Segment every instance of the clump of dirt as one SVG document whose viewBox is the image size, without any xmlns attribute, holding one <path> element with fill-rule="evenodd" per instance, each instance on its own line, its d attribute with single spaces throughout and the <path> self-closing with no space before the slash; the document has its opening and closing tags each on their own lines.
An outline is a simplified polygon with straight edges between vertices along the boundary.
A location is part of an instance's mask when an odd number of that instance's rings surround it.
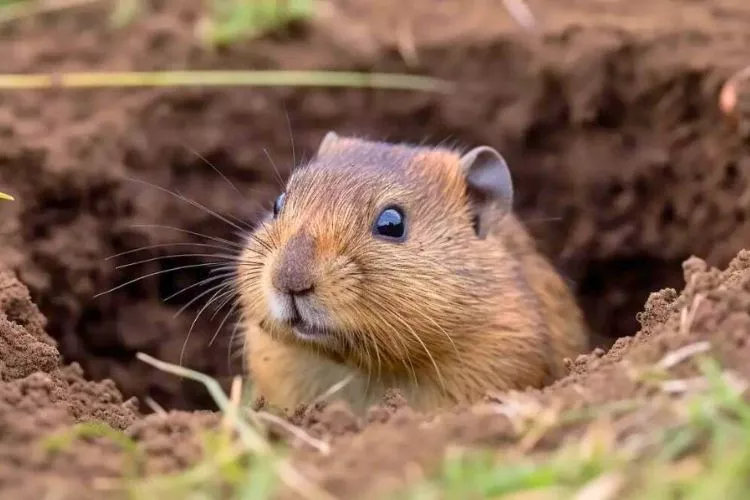
<svg viewBox="0 0 750 500">
<path fill-rule="evenodd" d="M 9 497 L 40 497 L 55 488 L 66 490 L 81 490 L 92 477 L 115 477 L 121 474 L 122 467 L 119 450 L 110 443 L 77 443 L 58 455 L 44 448 L 42 441 L 56 431 L 62 431 L 78 422 L 102 421 L 117 429 L 124 429 L 140 417 L 135 399 L 124 401 L 112 381 L 91 382 L 84 379 L 82 369 L 76 364 L 62 367 L 55 343 L 44 331 L 46 321 L 30 298 L 27 289 L 9 272 L 4 270 L 0 272 L 0 434 L 2 438 L 0 449 L 0 489 Z"/>
<path fill-rule="evenodd" d="M 86 380 L 82 369 L 77 363 L 62 365 L 55 343 L 44 331 L 46 320 L 31 300 L 27 289 L 8 270 L 0 270 L 0 465 L 0 489 L 6 498 L 46 498 L 53 493 L 59 498 L 98 498 L 126 473 L 142 475 L 175 472 L 194 464 L 202 455 L 198 431 L 213 428 L 218 422 L 218 416 L 212 412 L 194 413 L 175 412 L 144 417 L 138 410 L 136 398 L 124 399 L 112 380 L 94 382 Z M 110 435 L 70 439 L 74 424 L 102 423 L 117 431 L 122 431 L 137 444 L 144 459 L 132 470 L 131 462 L 134 458 Z M 64 444 L 56 445 L 62 437 Z"/>
</svg>

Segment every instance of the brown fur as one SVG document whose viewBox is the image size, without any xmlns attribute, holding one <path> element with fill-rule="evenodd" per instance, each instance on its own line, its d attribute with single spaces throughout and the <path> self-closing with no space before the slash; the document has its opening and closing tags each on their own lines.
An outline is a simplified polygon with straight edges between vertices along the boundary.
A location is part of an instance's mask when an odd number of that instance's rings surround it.
<svg viewBox="0 0 750 500">
<path fill-rule="evenodd" d="M 563 358 L 577 356 L 587 348 L 585 323 L 572 295 L 548 261 L 538 253 L 531 238 L 513 214 L 500 214 L 486 240 L 474 237 L 466 187 L 457 152 L 341 138 L 325 146 L 311 163 L 295 171 L 288 184 L 285 206 L 277 219 L 264 222 L 249 238 L 239 266 L 238 281 L 250 375 L 257 390 L 272 404 L 290 408 L 320 396 L 335 384 L 350 376 L 352 381 L 338 394 L 359 410 L 377 401 L 388 387 L 398 387 L 414 407 L 426 410 L 452 404 L 479 400 L 487 391 L 541 387 L 564 374 Z M 312 301 L 331 326 L 327 342 L 311 343 L 297 338 L 289 326 L 276 322 L 270 312 L 269 293 L 278 274 L 290 266 L 283 257 L 287 243 L 301 235 L 314 240 L 314 249 L 303 263 L 293 263 L 315 282 Z M 380 210 L 390 202 L 405 207 L 408 235 L 402 244 L 373 238 L 371 227 Z"/>
</svg>

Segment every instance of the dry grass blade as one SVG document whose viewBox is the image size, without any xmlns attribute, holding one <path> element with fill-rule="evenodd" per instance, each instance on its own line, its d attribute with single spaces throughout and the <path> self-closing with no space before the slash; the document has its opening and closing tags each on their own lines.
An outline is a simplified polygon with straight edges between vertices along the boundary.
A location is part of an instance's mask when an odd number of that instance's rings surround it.
<svg viewBox="0 0 750 500">
<path fill-rule="evenodd" d="M 222 412 L 234 426 L 243 442 L 247 447 L 257 453 L 266 454 L 270 452 L 270 447 L 263 437 L 240 419 L 239 413 L 225 394 L 216 380 L 199 372 L 165 362 L 152 357 L 144 353 L 139 352 L 135 356 L 140 360 L 162 371 L 193 380 L 202 383 L 207 389 L 219 408 Z"/>
<path fill-rule="evenodd" d="M 242 378 L 239 376 L 235 376 L 232 381 L 232 384 L 230 390 L 230 406 L 234 414 L 239 411 L 242 389 Z M 227 430 L 231 428 L 232 423 L 229 417 L 229 413 L 225 413 L 222 422 L 223 427 Z"/>
<path fill-rule="evenodd" d="M 709 387 L 709 383 L 704 376 L 698 376 L 687 379 L 674 379 L 665 381 L 660 383 L 659 386 L 662 391 L 672 394 L 682 394 L 692 392 L 704 391 Z"/>
<path fill-rule="evenodd" d="M 216 380 L 204 374 L 176 365 L 159 360 L 139 351 L 135 356 L 140 360 L 162 371 L 199 382 L 204 385 L 227 420 L 237 432 L 248 450 L 272 460 L 277 459 L 269 443 L 245 421 L 240 416 L 240 410 L 235 406 L 241 392 L 241 384 L 233 383 L 234 390 L 232 392 L 235 397 L 231 400 L 224 392 Z M 336 500 L 336 498 L 302 475 L 286 461 L 280 461 L 273 465 L 278 475 L 284 483 L 302 497 L 312 500 Z"/>
<path fill-rule="evenodd" d="M 671 368 L 694 356 L 707 352 L 711 348 L 711 344 L 706 341 L 702 341 L 688 345 L 674 351 L 667 353 L 656 365 L 658 368 L 666 370 Z"/>
<path fill-rule="evenodd" d="M 153 72 L 78 72 L 54 74 L 0 74 L 0 89 L 79 88 L 148 87 L 201 86 L 266 86 L 374 88 L 383 89 L 424 91 L 445 93 L 453 91 L 453 82 L 424 76 L 403 74 L 346 72 L 342 71 L 236 71 L 227 70 L 223 71 L 175 71 Z"/>
<path fill-rule="evenodd" d="M 530 8 L 524 0 L 503 0 L 504 5 L 515 21 L 522 27 L 527 30 L 535 30 L 538 24 Z"/>
<path fill-rule="evenodd" d="M 722 112 L 729 116 L 733 116 L 739 100 L 738 93 L 738 86 L 741 81 L 746 80 L 750 78 L 750 66 L 747 66 L 733 74 L 725 83 L 720 91 L 719 100 L 719 106 Z"/>
<path fill-rule="evenodd" d="M 589 482 L 575 495 L 574 500 L 611 500 L 617 497 L 625 485 L 625 477 L 620 474 L 611 472 L 604 474 Z"/>
<path fill-rule="evenodd" d="M 277 425 L 307 444 L 318 450 L 322 455 L 330 455 L 330 445 L 326 442 L 314 438 L 301 429 L 291 424 L 285 420 L 270 413 L 266 412 L 258 412 L 255 414 L 258 418 Z"/>
<path fill-rule="evenodd" d="M 682 336 L 687 336 L 690 331 L 690 329 L 695 318 L 696 312 L 704 297 L 703 295 L 697 294 L 688 308 L 687 306 L 680 311 L 680 332 Z"/>
<path fill-rule="evenodd" d="M 164 416 L 168 413 L 163 407 L 152 398 L 147 396 L 144 399 L 145 404 L 155 413 L 159 415 Z"/>
<path fill-rule="evenodd" d="M 340 381 L 334 384 L 329 388 L 317 397 L 312 400 L 311 407 L 317 404 L 320 402 L 325 401 L 344 388 L 354 379 L 354 375 L 349 375 Z"/>
<path fill-rule="evenodd" d="M 1 192 L 0 193 L 0 200 L 14 201 L 14 197 L 5 193 Z"/>
</svg>

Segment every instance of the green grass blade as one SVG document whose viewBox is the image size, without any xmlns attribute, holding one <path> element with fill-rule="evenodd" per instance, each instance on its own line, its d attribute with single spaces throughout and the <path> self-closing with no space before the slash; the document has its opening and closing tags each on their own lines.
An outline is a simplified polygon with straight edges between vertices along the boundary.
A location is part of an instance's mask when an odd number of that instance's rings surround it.
<svg viewBox="0 0 750 500">
<path fill-rule="evenodd" d="M 123 432 L 113 428 L 104 422 L 96 421 L 90 421 L 77 424 L 72 427 L 61 432 L 50 436 L 43 440 L 43 445 L 48 451 L 55 453 L 68 449 L 72 444 L 74 440 L 100 437 L 108 439 L 119 446 L 123 451 L 127 459 L 125 477 L 134 479 L 139 473 L 140 467 L 144 463 L 145 457 L 135 441 Z"/>
<path fill-rule="evenodd" d="M 79 7 L 101 1 L 102 0 L 67 0 L 63 2 L 52 2 L 21 0 L 0 0 L 0 23 L 6 23 L 33 16 L 46 13 Z"/>
<path fill-rule="evenodd" d="M 162 371 L 193 380 L 204 385 L 222 412 L 226 414 L 231 418 L 238 433 L 245 444 L 251 449 L 259 453 L 266 453 L 270 452 L 267 444 L 260 435 L 256 433 L 240 418 L 238 410 L 231 405 L 229 399 L 224 392 L 218 382 L 214 379 L 204 374 L 159 360 L 139 351 L 136 355 L 138 359 L 151 365 Z"/>
<path fill-rule="evenodd" d="M 285 86 L 300 87 L 326 87 L 369 88 L 425 91 L 447 93 L 453 90 L 454 84 L 448 81 L 424 76 L 403 74 L 345 72 L 330 71 L 176 71 L 154 72 L 82 72 L 51 74 L 0 74 L 0 89 L 67 88 L 81 88 L 203 86 L 248 86 L 271 87 Z"/>
</svg>

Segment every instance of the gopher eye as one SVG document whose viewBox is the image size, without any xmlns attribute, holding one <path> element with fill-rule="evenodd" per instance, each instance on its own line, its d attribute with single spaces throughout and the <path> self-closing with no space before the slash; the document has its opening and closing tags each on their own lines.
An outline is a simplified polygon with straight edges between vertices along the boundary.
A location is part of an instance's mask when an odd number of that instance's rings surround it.
<svg viewBox="0 0 750 500">
<path fill-rule="evenodd" d="M 405 217 L 402 210 L 397 207 L 388 207 L 381 212 L 378 216 L 375 224 L 373 228 L 373 235 L 392 240 L 403 241 L 406 232 Z"/>
<path fill-rule="evenodd" d="M 278 216 L 284 205 L 285 197 L 285 193 L 281 193 L 276 199 L 273 206 L 273 214 L 274 218 Z"/>
</svg>

